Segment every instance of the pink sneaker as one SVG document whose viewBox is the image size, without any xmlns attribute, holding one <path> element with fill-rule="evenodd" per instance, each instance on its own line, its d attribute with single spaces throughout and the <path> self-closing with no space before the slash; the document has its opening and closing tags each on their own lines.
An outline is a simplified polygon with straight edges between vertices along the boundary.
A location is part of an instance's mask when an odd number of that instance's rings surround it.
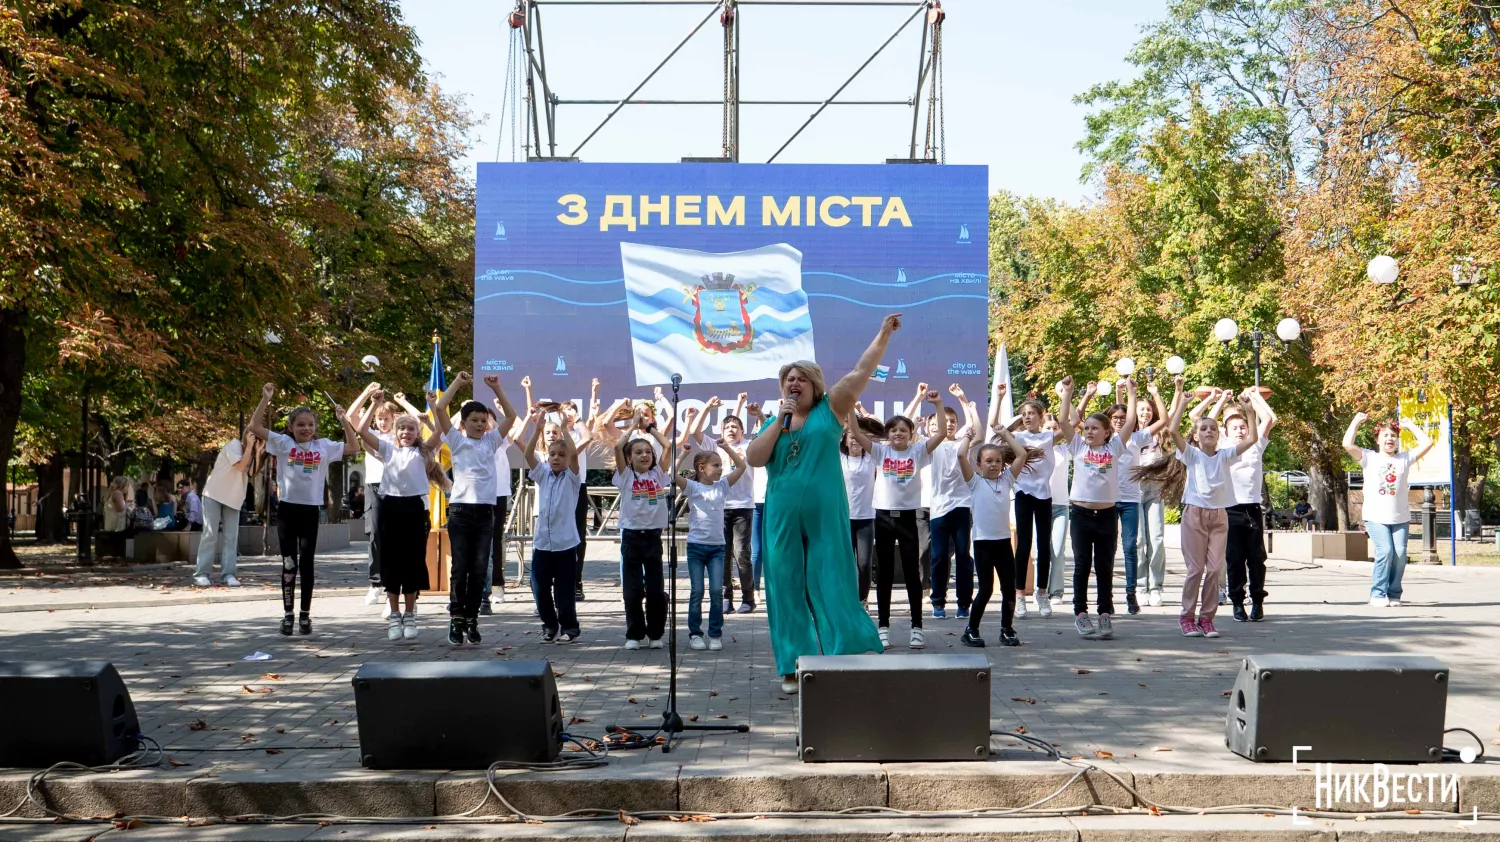
<svg viewBox="0 0 1500 842">
<path fill-rule="evenodd" d="M 1197 628 L 1205 638 L 1217 638 L 1221 636 L 1215 628 L 1211 619 L 1202 618 L 1197 621 Z"/>
<path fill-rule="evenodd" d="M 1181 630 L 1184 636 L 1189 637 L 1202 637 L 1203 633 L 1193 619 L 1188 617 L 1180 617 L 1179 620 Z"/>
</svg>

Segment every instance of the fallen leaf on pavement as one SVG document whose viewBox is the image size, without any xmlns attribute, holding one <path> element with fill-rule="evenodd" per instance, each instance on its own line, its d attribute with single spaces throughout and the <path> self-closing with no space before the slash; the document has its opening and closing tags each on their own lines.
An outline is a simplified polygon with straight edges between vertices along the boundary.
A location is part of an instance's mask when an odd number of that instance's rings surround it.
<svg viewBox="0 0 1500 842">
<path fill-rule="evenodd" d="M 271 748 L 267 748 L 264 752 L 268 755 L 278 755 L 284 752 L 280 749 Z"/>
<path fill-rule="evenodd" d="M 1034 705 L 1038 702 L 1035 698 L 1029 697 L 1012 697 L 1011 701 Z"/>
<path fill-rule="evenodd" d="M 1156 746 L 1151 749 L 1151 751 L 1156 752 L 1169 752 L 1173 750 L 1172 748 L 1163 746 Z"/>
<path fill-rule="evenodd" d="M 203 720 L 199 719 L 189 723 L 188 727 L 192 731 L 201 731 L 207 729 L 207 723 Z"/>
<path fill-rule="evenodd" d="M 1024 726 L 1018 726 L 1014 731 L 1015 733 L 1020 734 L 1026 734 L 1028 729 Z"/>
<path fill-rule="evenodd" d="M 268 681 L 281 681 L 282 677 L 276 673 L 263 673 L 259 680 Z"/>
<path fill-rule="evenodd" d="M 1114 757 L 1113 753 L 1103 750 L 1095 750 L 1093 755 L 1097 758 L 1104 759 L 1109 759 Z"/>
<path fill-rule="evenodd" d="M 717 714 L 713 717 L 716 719 L 726 719 L 729 717 L 725 714 Z"/>
<path fill-rule="evenodd" d="M 173 767 L 179 767 L 191 765 L 190 763 L 173 758 L 169 758 L 168 761 L 169 765 Z"/>
<path fill-rule="evenodd" d="M 638 704 L 638 700 L 634 697 L 627 697 L 627 703 L 632 704 Z"/>
<path fill-rule="evenodd" d="M 689 721 L 696 722 L 701 718 L 697 715 L 689 715 Z"/>
<path fill-rule="evenodd" d="M 1074 671 L 1080 675 L 1084 675 L 1091 674 L 1094 670 L 1082 668 L 1078 668 Z"/>
<path fill-rule="evenodd" d="M 1231 696 L 1233 691 L 1232 690 L 1225 690 L 1221 692 L 1221 697 L 1227 697 Z"/>
<path fill-rule="evenodd" d="M 569 718 L 569 725 L 592 722 L 590 719 L 574 716 Z"/>
</svg>

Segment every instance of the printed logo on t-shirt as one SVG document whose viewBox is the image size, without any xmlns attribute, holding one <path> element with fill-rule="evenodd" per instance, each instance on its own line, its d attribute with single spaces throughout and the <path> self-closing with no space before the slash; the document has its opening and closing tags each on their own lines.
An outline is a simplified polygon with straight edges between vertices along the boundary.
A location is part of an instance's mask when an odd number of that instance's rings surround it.
<svg viewBox="0 0 1500 842">
<path fill-rule="evenodd" d="M 1379 478 L 1377 489 L 1378 496 L 1397 496 L 1397 474 L 1395 464 L 1387 462 L 1377 474 Z"/>
<path fill-rule="evenodd" d="M 653 479 L 637 477 L 632 481 L 631 496 L 634 501 L 645 501 L 647 505 L 656 506 L 663 495 L 663 490 L 658 482 Z"/>
<path fill-rule="evenodd" d="M 1086 468 L 1101 476 L 1106 475 L 1113 463 L 1114 457 L 1110 450 L 1096 450 L 1091 448 L 1084 453 L 1082 462 Z"/>
<path fill-rule="evenodd" d="M 882 474 L 885 478 L 893 480 L 898 483 L 905 483 L 911 480 L 915 475 L 915 459 L 896 459 L 887 456 L 882 463 Z"/>
<path fill-rule="evenodd" d="M 304 474 L 312 474 L 316 473 L 321 463 L 322 455 L 320 451 L 315 449 L 305 450 L 298 447 L 294 444 L 288 453 L 287 462 L 288 468 L 295 470 L 299 465 Z"/>
</svg>

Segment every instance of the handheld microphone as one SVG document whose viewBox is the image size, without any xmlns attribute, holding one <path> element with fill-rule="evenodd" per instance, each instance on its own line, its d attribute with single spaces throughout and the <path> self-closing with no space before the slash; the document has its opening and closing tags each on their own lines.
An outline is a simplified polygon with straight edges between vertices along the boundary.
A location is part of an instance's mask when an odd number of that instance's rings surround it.
<svg viewBox="0 0 1500 842">
<path fill-rule="evenodd" d="M 790 431 L 793 413 L 790 410 L 782 415 L 782 431 L 786 432 Z"/>
</svg>

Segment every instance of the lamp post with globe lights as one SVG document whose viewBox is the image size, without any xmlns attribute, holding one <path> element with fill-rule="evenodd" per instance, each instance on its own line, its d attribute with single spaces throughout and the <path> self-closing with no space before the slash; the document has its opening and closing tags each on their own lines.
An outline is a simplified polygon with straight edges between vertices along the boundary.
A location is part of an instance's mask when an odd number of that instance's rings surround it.
<svg viewBox="0 0 1500 842">
<path fill-rule="evenodd" d="M 1261 389 L 1263 396 L 1267 391 L 1261 387 L 1261 348 L 1267 337 L 1260 328 L 1254 328 L 1247 337 L 1239 336 L 1239 327 L 1233 319 L 1224 318 L 1215 323 L 1213 330 L 1215 338 L 1227 346 L 1238 337 L 1242 348 L 1247 342 L 1253 350 L 1254 368 L 1254 381 L 1257 389 Z M 1288 317 L 1279 321 L 1275 329 L 1276 337 L 1284 349 L 1300 338 L 1302 331 L 1301 325 L 1296 319 Z"/>
</svg>

